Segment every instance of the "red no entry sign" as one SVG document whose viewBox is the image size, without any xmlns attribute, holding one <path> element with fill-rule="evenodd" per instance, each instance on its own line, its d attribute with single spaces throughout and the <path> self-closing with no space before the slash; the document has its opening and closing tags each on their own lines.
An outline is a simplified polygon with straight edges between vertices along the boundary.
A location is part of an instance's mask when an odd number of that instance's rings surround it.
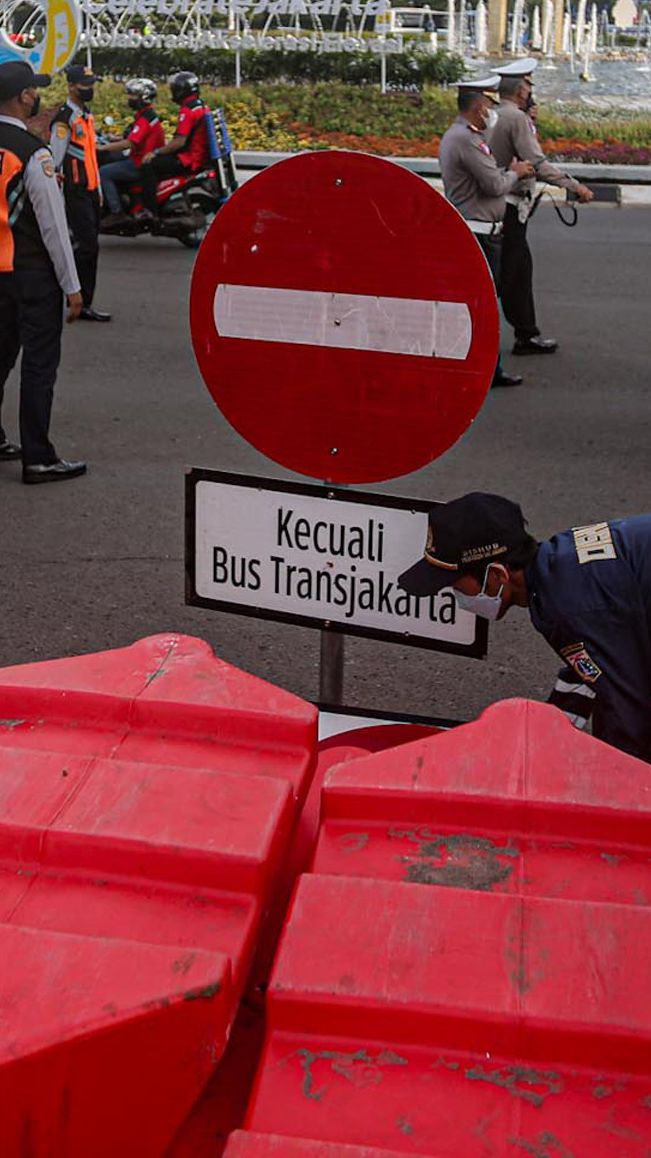
<svg viewBox="0 0 651 1158">
<path fill-rule="evenodd" d="M 225 418 L 256 448 L 285 467 L 313 477 L 336 482 L 373 482 L 402 475 L 433 461 L 458 439 L 477 413 L 489 388 L 497 358 L 498 318 L 493 282 L 478 244 L 454 209 L 419 177 L 391 162 L 363 154 L 333 152 L 300 155 L 272 166 L 244 185 L 219 213 L 198 254 L 191 289 L 191 327 L 195 353 L 206 384 Z"/>
</svg>

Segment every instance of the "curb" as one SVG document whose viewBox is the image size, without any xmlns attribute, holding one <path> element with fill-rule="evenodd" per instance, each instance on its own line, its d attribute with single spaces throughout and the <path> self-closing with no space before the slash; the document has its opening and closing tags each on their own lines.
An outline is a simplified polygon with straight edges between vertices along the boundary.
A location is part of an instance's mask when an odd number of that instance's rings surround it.
<svg viewBox="0 0 651 1158">
<path fill-rule="evenodd" d="M 562 166 L 566 172 L 589 185 L 595 194 L 595 201 L 620 206 L 651 205 L 651 166 L 632 165 L 625 166 L 572 163 Z M 293 153 L 250 151 L 241 151 L 234 153 L 238 169 L 242 179 L 247 180 L 258 172 L 281 160 L 297 155 Z M 426 179 L 431 186 L 442 191 L 439 161 L 435 158 L 417 158 L 387 157 L 392 161 Z M 546 188 L 556 200 L 566 200 L 565 190 L 546 184 Z"/>
</svg>

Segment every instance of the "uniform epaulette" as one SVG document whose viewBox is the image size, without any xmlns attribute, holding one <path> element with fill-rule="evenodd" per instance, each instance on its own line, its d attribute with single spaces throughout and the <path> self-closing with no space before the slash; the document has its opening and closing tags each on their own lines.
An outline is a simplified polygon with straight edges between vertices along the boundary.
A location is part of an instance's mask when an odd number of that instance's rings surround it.
<svg viewBox="0 0 651 1158">
<path fill-rule="evenodd" d="M 59 123 L 69 125 L 74 112 L 74 110 L 66 102 L 55 113 L 50 123 L 50 126 Z"/>
</svg>

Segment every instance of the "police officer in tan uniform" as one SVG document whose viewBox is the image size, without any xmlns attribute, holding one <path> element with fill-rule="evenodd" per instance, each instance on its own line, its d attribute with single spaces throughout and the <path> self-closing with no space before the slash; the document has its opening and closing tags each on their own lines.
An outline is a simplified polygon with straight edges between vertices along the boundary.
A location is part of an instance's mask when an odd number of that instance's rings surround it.
<svg viewBox="0 0 651 1158">
<path fill-rule="evenodd" d="M 65 70 L 68 81 L 68 98 L 52 119 L 50 144 L 57 172 L 62 173 L 67 215 L 72 237 L 84 304 L 80 317 L 84 320 L 99 322 L 111 322 L 111 314 L 93 308 L 99 252 L 99 233 L 101 193 L 94 121 L 88 105 L 93 98 L 95 85 L 99 80 L 88 67 L 74 65 Z"/>
<path fill-rule="evenodd" d="M 528 161 L 511 161 L 507 167 L 500 168 L 486 140 L 486 131 L 494 116 L 494 100 L 500 79 L 494 75 L 486 78 L 460 81 L 458 85 L 458 116 L 441 140 L 439 158 L 446 196 L 466 220 L 483 251 L 492 273 L 498 294 L 500 290 L 500 267 L 502 240 L 502 226 L 506 205 L 506 196 L 522 179 L 532 175 L 533 169 Z M 515 386 L 521 384 L 522 376 L 506 374 L 498 358 L 492 386 Z"/>
<path fill-rule="evenodd" d="M 495 70 L 500 77 L 499 91 L 500 97 L 496 122 L 487 136 L 498 165 L 508 167 L 514 159 L 530 162 L 535 172 L 533 177 L 508 193 L 504 223 L 502 257 L 502 306 L 507 319 L 514 329 L 515 339 L 513 353 L 517 355 L 551 354 L 558 348 L 555 339 L 543 338 L 537 325 L 532 283 L 533 263 L 527 239 L 527 220 L 532 208 L 536 179 L 573 191 L 581 202 L 590 202 L 594 196 L 588 188 L 547 160 L 538 142 L 535 122 L 527 115 L 534 102 L 532 74 L 537 64 L 536 60 L 530 58 L 510 63 Z"/>
<path fill-rule="evenodd" d="M 38 89 L 50 84 L 49 76 L 35 74 L 28 62 L 14 61 L 0 65 L 0 406 L 6 381 L 22 350 L 20 406 L 20 428 L 22 448 L 10 442 L 0 424 L 0 462 L 23 458 L 23 482 L 30 484 L 66 480 L 85 473 L 85 462 L 61 460 L 49 438 L 51 407 L 60 354 L 64 296 L 67 300 L 69 323 L 78 318 L 82 304 L 80 286 L 69 237 L 63 200 L 55 175 L 52 155 L 41 139 L 28 131 L 29 120 L 37 114 L 40 100 Z"/>
</svg>

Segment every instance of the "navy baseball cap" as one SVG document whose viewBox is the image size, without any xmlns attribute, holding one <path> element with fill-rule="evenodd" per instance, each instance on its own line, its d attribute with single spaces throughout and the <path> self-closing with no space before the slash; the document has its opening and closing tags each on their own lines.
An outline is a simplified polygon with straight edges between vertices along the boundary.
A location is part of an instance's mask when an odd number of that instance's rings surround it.
<svg viewBox="0 0 651 1158">
<path fill-rule="evenodd" d="M 398 578 L 398 586 L 410 594 L 421 596 L 431 595 L 452 584 L 470 567 L 483 563 L 498 562 L 510 553 L 522 546 L 527 536 L 525 521 L 519 505 L 501 496 L 479 492 L 473 492 L 450 502 L 438 505 L 428 512 L 428 531 L 423 557 Z"/>
<path fill-rule="evenodd" d="M 65 74 L 69 84 L 73 85 L 90 86 L 100 81 L 100 78 L 94 74 L 92 69 L 83 65 L 72 65 L 65 69 Z"/>
<path fill-rule="evenodd" d="M 0 64 L 0 102 L 11 100 L 25 90 L 34 87 L 48 87 L 51 83 L 51 77 L 46 74 L 35 74 L 29 62 L 17 61 L 11 61 Z"/>
</svg>

